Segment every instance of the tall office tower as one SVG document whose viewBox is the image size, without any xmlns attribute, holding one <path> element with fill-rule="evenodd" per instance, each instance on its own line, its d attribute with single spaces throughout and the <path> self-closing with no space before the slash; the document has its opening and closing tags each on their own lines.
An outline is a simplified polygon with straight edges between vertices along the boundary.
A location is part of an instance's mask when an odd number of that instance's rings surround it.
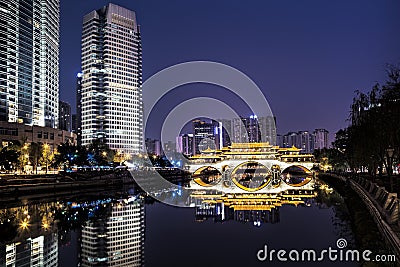
<svg viewBox="0 0 400 267">
<path fill-rule="evenodd" d="M 131 201 L 129 200 L 116 203 L 112 203 L 103 209 L 102 214 L 87 222 L 82 230 L 81 237 L 80 266 L 116 266 L 120 267 L 124 266 L 135 267 L 144 266 L 144 205 L 141 200 L 135 200 Z"/>
<path fill-rule="evenodd" d="M 83 74 L 82 73 L 78 73 L 76 79 L 76 117 L 75 132 L 77 136 L 77 145 L 81 147 L 82 141 L 82 78 Z"/>
<path fill-rule="evenodd" d="M 58 127 L 59 129 L 71 132 L 71 106 L 67 103 L 63 101 L 59 101 L 59 123 Z"/>
<path fill-rule="evenodd" d="M 315 129 L 314 133 L 315 145 L 315 149 L 320 149 L 329 147 L 328 146 L 328 134 L 329 132 L 325 129 Z"/>
<path fill-rule="evenodd" d="M 89 145 L 93 140 L 98 139 L 109 145 L 110 148 L 128 154 L 140 153 L 143 146 L 142 133 L 143 123 L 142 118 L 143 112 L 141 84 L 142 80 L 142 53 L 140 32 L 135 12 L 113 4 L 109 4 L 98 10 L 93 11 L 84 16 L 82 38 L 82 80 L 81 97 L 82 145 Z"/>
<path fill-rule="evenodd" d="M 59 76 L 59 0 L 9 0 L 0 2 L 0 120 L 5 121 L 57 128 L 58 120 Z"/>
</svg>

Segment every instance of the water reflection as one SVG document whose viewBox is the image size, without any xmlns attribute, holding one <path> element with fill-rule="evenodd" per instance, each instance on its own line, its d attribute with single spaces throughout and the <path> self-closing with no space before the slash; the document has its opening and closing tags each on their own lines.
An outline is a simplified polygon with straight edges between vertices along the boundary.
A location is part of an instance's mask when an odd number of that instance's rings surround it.
<svg viewBox="0 0 400 267">
<path fill-rule="evenodd" d="M 302 205 L 309 206 L 310 200 L 316 197 L 317 193 L 313 190 L 288 190 L 280 193 L 248 193 L 226 194 L 219 194 L 218 191 L 212 192 L 198 191 L 191 194 L 191 200 L 196 208 L 196 221 L 203 221 L 212 218 L 217 222 L 222 222 L 232 220 L 246 223 L 248 222 L 252 223 L 256 226 L 259 226 L 263 223 L 278 223 L 280 220 L 280 213 L 279 208 L 284 205 L 291 205 L 295 206 Z"/>
<path fill-rule="evenodd" d="M 291 166 L 287 168 L 281 173 L 281 179 L 287 184 L 291 186 L 300 187 L 304 185 L 309 183 L 313 178 L 312 173 L 309 171 L 300 166 Z"/>
<path fill-rule="evenodd" d="M 195 172 L 192 176 L 193 180 L 198 184 L 204 186 L 212 186 L 219 183 L 220 182 L 222 178 L 222 174 L 218 170 L 214 168 L 209 166 L 204 166 L 206 167 L 201 168 Z"/>
<path fill-rule="evenodd" d="M 164 222 L 159 220 L 145 225 L 145 205 L 157 208 L 166 224 L 170 221 L 169 214 L 173 212 L 177 216 L 184 216 L 186 209 L 150 204 L 155 201 L 142 192 L 136 193 L 132 191 L 117 196 L 116 192 L 109 192 L 109 196 L 90 199 L 79 197 L 72 197 L 68 200 L 37 204 L 28 204 L 15 207 L 0 209 L 0 266 L 144 266 L 145 227 L 150 228 L 153 233 Z M 195 229 L 199 226 L 199 222 L 206 222 L 210 220 L 221 223 L 230 221 L 258 227 L 281 223 L 281 218 L 286 218 L 285 224 L 290 224 L 292 220 L 287 220 L 290 211 L 282 206 L 323 208 L 334 206 L 340 218 L 331 223 L 342 223 L 343 214 L 339 209 L 343 200 L 338 195 L 332 194 L 332 190 L 325 185 L 312 190 L 298 189 L 292 189 L 277 193 L 243 193 L 227 194 L 214 190 L 193 190 L 186 200 L 188 205 L 193 207 L 191 214 L 191 221 L 196 225 L 191 227 Z M 76 254 L 67 254 L 68 259 L 62 256 L 62 250 L 72 246 L 76 248 Z M 189 221 L 184 220 L 180 226 L 183 235 Z M 243 228 L 235 228 L 239 235 Z M 171 198 L 178 192 L 170 192 Z M 343 229 L 344 225 L 334 226 Z M 153 244 L 153 250 L 159 244 Z M 232 228 L 225 230 L 231 232 Z M 346 233 L 351 234 L 347 228 Z"/>
<path fill-rule="evenodd" d="M 82 228 L 81 237 L 80 266 L 142 266 L 144 262 L 144 210 L 143 201 L 134 197 L 105 204 L 99 204 L 92 206 L 86 206 L 91 217 L 84 224 Z"/>
<path fill-rule="evenodd" d="M 55 203 L 45 203 L 47 204 L 28 205 L 7 209 L 0 210 L 0 234 L 1 238 L 0 247 L 0 266 L 58 266 L 58 238 L 57 227 L 54 220 Z"/>
<path fill-rule="evenodd" d="M 109 198 L 88 202 L 55 202 L 43 204 L 29 205 L 0 210 L 0 221 L 1 225 L 0 232 L 0 266 L 59 266 L 58 257 L 58 246 L 68 243 L 71 239 L 71 230 L 78 230 L 80 244 L 78 258 L 79 266 L 143 266 L 144 260 L 144 201 L 140 195 L 118 200 Z"/>
<path fill-rule="evenodd" d="M 262 188 L 266 186 L 269 182 L 271 178 L 271 174 L 269 170 L 263 165 L 259 163 L 255 162 L 245 162 L 236 167 L 232 172 L 232 180 L 238 187 L 243 189 L 247 191 L 257 191 Z"/>
</svg>

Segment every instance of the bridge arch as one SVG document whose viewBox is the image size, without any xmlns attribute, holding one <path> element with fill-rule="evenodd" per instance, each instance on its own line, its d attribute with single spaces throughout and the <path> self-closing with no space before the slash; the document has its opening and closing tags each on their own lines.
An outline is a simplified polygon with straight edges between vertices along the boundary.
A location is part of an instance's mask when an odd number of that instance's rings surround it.
<svg viewBox="0 0 400 267">
<path fill-rule="evenodd" d="M 233 170 L 231 174 L 231 179 L 234 184 L 241 189 L 250 192 L 254 192 L 259 190 L 267 186 L 271 180 L 272 177 L 271 172 L 266 166 L 258 162 L 254 161 L 246 161 L 236 166 Z"/>
<path fill-rule="evenodd" d="M 281 176 L 282 181 L 284 181 L 287 185 L 295 187 L 300 187 L 305 185 L 312 181 L 312 177 L 313 179 L 312 173 L 309 169 L 301 165 L 292 165 L 287 167 L 282 171 Z"/>
<path fill-rule="evenodd" d="M 220 171 L 214 167 L 210 166 L 203 166 L 196 170 L 192 175 L 193 181 L 197 183 L 199 185 L 205 187 L 211 187 L 217 185 L 222 179 L 222 175 Z"/>
</svg>

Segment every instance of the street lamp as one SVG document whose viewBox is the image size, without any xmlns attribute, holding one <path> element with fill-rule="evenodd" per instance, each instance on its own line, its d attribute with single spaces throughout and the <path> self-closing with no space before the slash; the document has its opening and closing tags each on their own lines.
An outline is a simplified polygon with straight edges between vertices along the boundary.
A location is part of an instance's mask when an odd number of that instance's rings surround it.
<svg viewBox="0 0 400 267">
<path fill-rule="evenodd" d="M 390 145 L 386 150 L 387 156 L 387 173 L 389 177 L 390 181 L 391 192 L 393 192 L 393 186 L 392 169 L 392 162 L 393 158 L 394 150 Z"/>
</svg>

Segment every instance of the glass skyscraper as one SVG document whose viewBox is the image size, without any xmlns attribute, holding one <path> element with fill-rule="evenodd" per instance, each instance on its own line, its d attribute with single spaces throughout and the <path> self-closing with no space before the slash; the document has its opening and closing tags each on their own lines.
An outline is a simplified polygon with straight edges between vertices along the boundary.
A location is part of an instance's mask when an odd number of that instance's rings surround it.
<svg viewBox="0 0 400 267">
<path fill-rule="evenodd" d="M 143 143 L 142 138 L 142 93 L 141 89 L 142 77 L 142 53 L 140 31 L 137 22 L 135 12 L 113 4 L 109 4 L 98 10 L 93 11 L 86 15 L 83 20 L 82 45 L 82 80 L 80 93 L 81 105 L 81 120 L 82 144 L 87 145 L 96 139 L 108 144 L 110 148 L 129 154 L 141 152 Z"/>
<path fill-rule="evenodd" d="M 56 128 L 58 123 L 59 77 L 59 0 L 9 0 L 0 2 L 0 121 L 17 122 L 32 125 L 44 126 Z"/>
</svg>

